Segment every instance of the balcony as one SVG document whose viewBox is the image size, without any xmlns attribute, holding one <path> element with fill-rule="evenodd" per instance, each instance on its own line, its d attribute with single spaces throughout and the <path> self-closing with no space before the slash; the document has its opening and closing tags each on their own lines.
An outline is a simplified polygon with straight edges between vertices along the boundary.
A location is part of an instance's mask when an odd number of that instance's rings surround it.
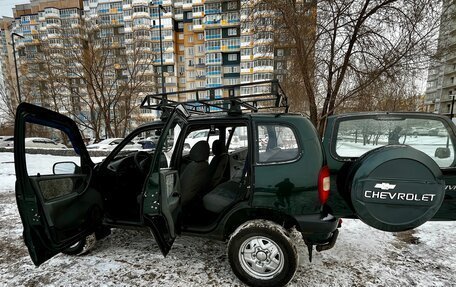
<svg viewBox="0 0 456 287">
<path fill-rule="evenodd" d="M 212 27 L 216 27 L 221 25 L 221 20 L 204 20 L 203 23 L 207 26 Z"/>
<path fill-rule="evenodd" d="M 240 46 L 238 45 L 224 45 L 226 46 L 222 46 L 221 51 L 224 52 L 235 52 L 240 50 Z"/>
<path fill-rule="evenodd" d="M 215 65 L 219 64 L 218 65 L 222 64 L 222 58 L 218 58 L 216 59 L 212 59 L 206 60 L 206 65 Z"/>
<path fill-rule="evenodd" d="M 221 12 L 221 10 L 219 9 L 205 9 L 204 13 L 207 15 L 218 14 L 222 13 Z"/>
<path fill-rule="evenodd" d="M 223 38 L 222 37 L 222 36 L 221 34 L 218 34 L 214 35 L 206 35 L 206 40 L 219 39 Z"/>
<path fill-rule="evenodd" d="M 149 1 L 145 0 L 132 0 L 132 6 L 141 6 L 139 5 L 147 6 L 149 5 Z"/>
<path fill-rule="evenodd" d="M 200 32 L 200 31 L 204 31 L 204 25 L 200 24 L 198 25 L 193 25 L 193 31 Z"/>
<path fill-rule="evenodd" d="M 241 61 L 252 61 L 253 59 L 253 55 L 241 55 Z"/>
<path fill-rule="evenodd" d="M 272 52 L 268 53 L 254 53 L 253 57 L 254 59 L 267 58 L 272 58 L 270 59 L 274 58 L 274 53 Z"/>
<path fill-rule="evenodd" d="M 240 20 L 238 19 L 233 19 L 225 20 L 227 19 L 222 19 L 221 24 L 223 26 L 227 26 L 240 25 Z"/>
<path fill-rule="evenodd" d="M 132 19 L 143 18 L 150 19 L 150 16 L 148 12 L 133 12 L 132 15 Z M 158 15 L 157 16 L 158 18 Z"/>
<path fill-rule="evenodd" d="M 206 75 L 209 76 L 215 76 L 219 77 L 221 75 L 221 71 L 213 71 L 209 72 L 206 72 Z"/>
<path fill-rule="evenodd" d="M 46 19 L 51 18 L 60 18 L 60 14 L 57 12 L 45 12 L 45 17 Z M 21 24 L 27 24 L 29 23 L 24 23 L 24 22 Z"/>
<path fill-rule="evenodd" d="M 212 47 L 206 47 L 206 51 L 209 52 L 219 52 L 220 50 L 220 46 L 214 46 Z"/>
<path fill-rule="evenodd" d="M 250 42 L 241 42 L 241 46 L 242 48 L 246 47 L 244 48 L 249 48 L 253 47 L 253 41 L 248 41 Z"/>
<path fill-rule="evenodd" d="M 274 71 L 274 67 L 272 66 L 258 66 L 253 68 L 253 72 L 272 72 Z"/>
<path fill-rule="evenodd" d="M 242 68 L 241 70 L 241 74 L 252 74 L 253 72 L 253 68 Z"/>
<path fill-rule="evenodd" d="M 205 13 L 204 15 L 204 12 L 193 12 L 192 14 L 193 18 L 200 18 L 204 17 Z"/>
</svg>

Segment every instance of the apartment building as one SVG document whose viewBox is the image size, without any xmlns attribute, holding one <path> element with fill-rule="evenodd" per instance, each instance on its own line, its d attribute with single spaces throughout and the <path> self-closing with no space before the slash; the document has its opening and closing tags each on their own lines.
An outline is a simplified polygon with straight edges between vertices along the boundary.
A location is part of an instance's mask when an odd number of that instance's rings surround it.
<svg viewBox="0 0 456 287">
<path fill-rule="evenodd" d="M 45 40 L 54 60 L 73 52 L 68 41 L 68 32 L 73 37 L 85 39 L 89 43 L 91 30 L 95 31 L 92 40 L 99 47 L 105 45 L 112 70 L 106 72 L 107 78 L 112 77 L 108 83 L 118 88 L 128 83 L 133 65 L 142 71 L 138 78 L 144 83 L 134 92 L 140 95 L 135 100 L 135 105 L 139 106 L 142 95 L 160 92 L 172 92 L 256 82 L 275 79 L 282 81 L 286 78 L 287 46 L 278 46 L 274 28 L 274 13 L 255 1 L 245 0 L 162 0 L 158 1 L 136 0 L 31 0 L 29 4 L 16 5 L 10 31 L 1 28 L 2 41 L 9 42 L 8 35 L 13 32 L 23 35 L 25 39 L 17 39 L 17 47 L 20 69 L 35 70 L 38 74 L 46 57 L 35 57 L 43 52 L 42 44 Z M 94 116 L 93 107 L 87 106 L 84 98 L 91 92 L 77 76 L 82 64 L 67 62 L 67 66 L 75 69 L 66 75 L 74 86 L 66 90 L 69 100 L 68 108 L 72 105 L 77 107 L 80 119 L 89 119 Z M 219 97 L 224 93 L 233 92 L 238 95 L 245 95 L 264 92 L 269 87 L 256 86 L 226 91 L 220 89 L 211 94 L 199 93 L 199 97 Z M 30 94 L 31 101 L 44 106 L 50 105 L 43 100 L 47 86 L 43 83 L 36 91 L 23 91 Z M 193 93 L 170 96 L 172 100 L 183 101 L 195 96 Z M 147 119 L 156 116 L 150 110 L 140 111 L 140 117 Z M 4 54 L 12 55 L 10 50 Z M 83 47 L 76 45 L 76 50 Z"/>
<path fill-rule="evenodd" d="M 2 103 L 5 104 L 9 104 L 12 106 L 17 106 L 17 97 L 16 76 L 13 67 L 14 67 L 13 52 L 12 45 L 10 45 L 11 41 L 11 31 L 13 20 L 13 18 L 8 17 L 4 17 L 0 19 L 0 72 L 1 70 L 0 79 L 0 85 L 2 92 L 6 95 L 12 95 L 9 100 L 10 103 Z"/>
<path fill-rule="evenodd" d="M 448 9 L 442 9 L 446 12 L 442 14 L 438 42 L 438 50 L 428 70 L 428 75 L 426 91 L 424 99 L 424 110 L 428 112 L 437 113 L 451 116 L 453 107 L 453 117 L 456 112 L 455 101 L 456 91 L 456 30 L 455 7 L 451 3 Z M 450 2 L 446 1 L 447 5 Z"/>
<path fill-rule="evenodd" d="M 29 3 L 18 5 L 13 9 L 14 18 L 3 18 L 2 25 L 0 29 L 2 53 L 1 61 L 4 83 L 11 94 L 11 101 L 17 101 L 18 97 L 12 94 L 17 89 L 13 58 L 12 41 L 12 33 L 18 34 L 14 38 L 22 100 L 59 110 L 64 113 L 73 108 L 71 93 L 69 88 L 57 87 L 49 90 L 49 84 L 55 74 L 47 72 L 51 70 L 61 73 L 57 76 L 68 78 L 71 83 L 71 71 L 61 60 L 65 58 L 66 51 L 73 48 L 64 45 L 64 39 L 70 37 L 65 32 L 81 23 L 81 14 L 82 2 L 78 0 L 56 0 L 52 1 L 46 0 L 33 0 Z M 59 98 L 65 98 L 65 105 L 57 107 L 53 106 L 50 97 L 55 97 L 57 94 Z M 75 89 L 83 89 L 85 87 L 73 80 Z"/>
</svg>

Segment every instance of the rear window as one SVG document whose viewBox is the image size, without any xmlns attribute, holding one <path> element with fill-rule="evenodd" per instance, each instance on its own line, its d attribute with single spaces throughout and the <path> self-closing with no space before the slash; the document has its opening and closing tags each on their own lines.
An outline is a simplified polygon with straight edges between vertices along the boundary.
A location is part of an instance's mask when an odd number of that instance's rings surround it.
<svg viewBox="0 0 456 287">
<path fill-rule="evenodd" d="M 359 157 L 369 151 L 385 145 L 408 145 L 425 153 L 433 159 L 441 167 L 449 167 L 454 165 L 455 154 L 453 138 L 444 123 L 438 119 L 432 118 L 361 118 L 357 117 L 356 119 L 345 119 L 339 122 L 336 126 L 337 135 L 334 146 L 335 152 L 339 157 L 348 158 Z"/>
<path fill-rule="evenodd" d="M 264 125 L 258 125 L 257 137 L 258 149 L 258 163 L 269 163 L 290 161 L 296 159 L 299 155 L 298 143 L 294 131 L 290 127 L 282 125 L 272 124 L 268 124 Z"/>
</svg>

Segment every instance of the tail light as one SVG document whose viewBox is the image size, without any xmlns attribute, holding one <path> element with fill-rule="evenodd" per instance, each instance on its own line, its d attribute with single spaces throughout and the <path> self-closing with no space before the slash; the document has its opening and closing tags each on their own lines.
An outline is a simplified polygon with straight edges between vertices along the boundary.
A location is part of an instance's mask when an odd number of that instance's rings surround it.
<svg viewBox="0 0 456 287">
<path fill-rule="evenodd" d="M 330 174 L 328 166 L 324 166 L 320 171 L 318 181 L 318 187 L 319 199 L 321 204 L 325 204 L 327 201 L 329 197 L 330 191 Z"/>
</svg>

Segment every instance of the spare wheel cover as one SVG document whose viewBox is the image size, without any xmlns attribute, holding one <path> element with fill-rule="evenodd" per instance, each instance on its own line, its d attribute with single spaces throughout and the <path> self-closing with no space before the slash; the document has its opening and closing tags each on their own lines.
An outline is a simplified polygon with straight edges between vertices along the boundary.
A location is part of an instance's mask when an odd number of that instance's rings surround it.
<svg viewBox="0 0 456 287">
<path fill-rule="evenodd" d="M 351 200 L 358 217 L 367 224 L 375 228 L 386 231 L 402 231 L 414 228 L 424 223 L 432 218 L 441 206 L 445 193 L 445 185 L 440 168 L 428 155 L 409 146 L 386 146 L 373 151 L 361 158 L 353 175 L 351 189 Z"/>
</svg>

